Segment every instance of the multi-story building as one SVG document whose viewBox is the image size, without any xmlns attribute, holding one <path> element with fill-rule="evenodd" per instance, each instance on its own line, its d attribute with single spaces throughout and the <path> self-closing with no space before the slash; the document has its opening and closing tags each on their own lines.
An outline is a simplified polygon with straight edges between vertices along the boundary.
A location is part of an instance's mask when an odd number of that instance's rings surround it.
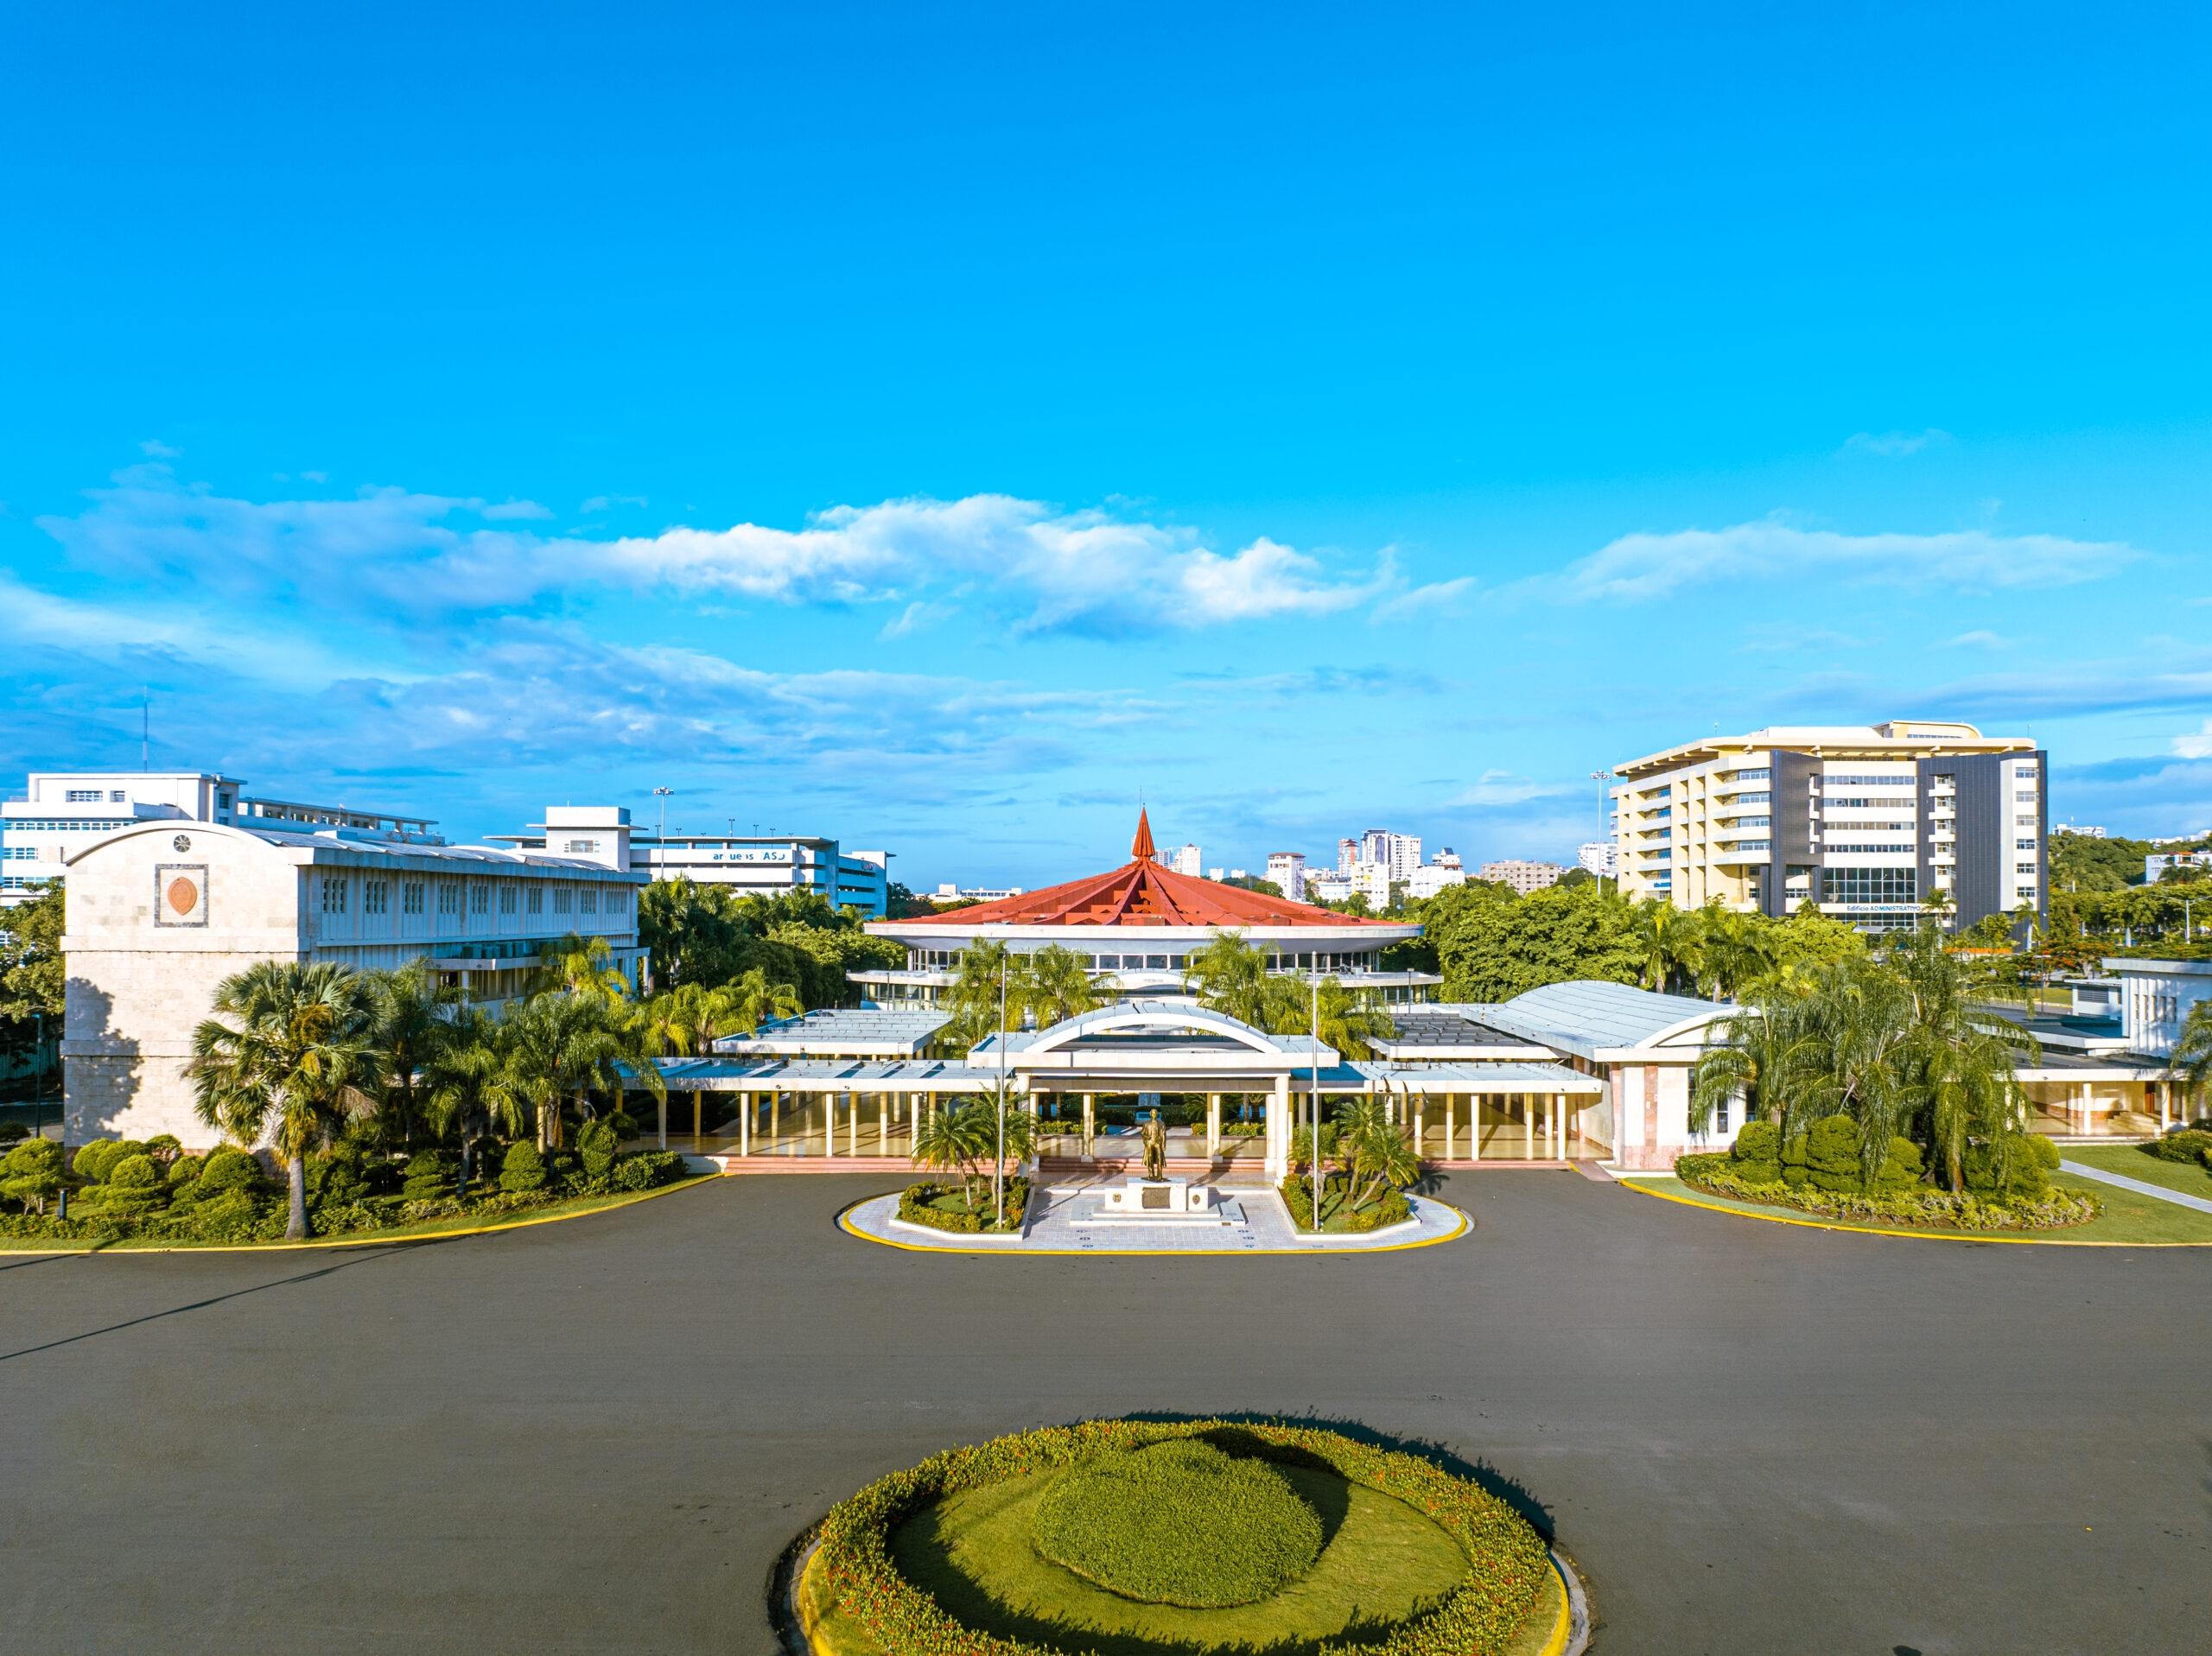
<svg viewBox="0 0 2212 1656">
<path fill-rule="evenodd" d="M 1583 844 L 1578 849 L 1578 865 L 1592 874 L 1601 878 L 1617 878 L 1619 863 L 1618 845 L 1611 841 L 1599 841 Z"/>
<path fill-rule="evenodd" d="M 1305 882 L 1307 902 L 1318 904 L 1347 901 L 1353 893 L 1351 876 L 1330 871 L 1316 872 L 1309 870 L 1306 873 Z"/>
<path fill-rule="evenodd" d="M 1187 843 L 1171 857 L 1170 865 L 1175 872 L 1193 878 L 1200 877 L 1201 873 L 1202 852 L 1196 843 Z"/>
<path fill-rule="evenodd" d="M 1362 860 L 1353 865 L 1349 879 L 1351 894 L 1365 896 L 1371 909 L 1379 910 L 1387 909 L 1390 904 L 1392 881 L 1390 866 L 1387 862 Z"/>
<path fill-rule="evenodd" d="M 2052 825 L 2051 831 L 2053 834 L 2070 834 L 2099 839 L 2107 838 L 2107 829 L 2101 826 L 2075 825 L 2069 823 Z"/>
<path fill-rule="evenodd" d="M 1443 858 L 1449 853 L 1440 855 L 1438 859 L 1414 869 L 1408 885 L 1408 896 L 1417 900 L 1433 898 L 1449 887 L 1464 884 L 1468 877 L 1456 855 L 1447 864 Z"/>
<path fill-rule="evenodd" d="M 1486 881 L 1504 884 L 1522 896 L 1535 890 L 1555 885 L 1568 870 L 1561 865 L 1522 860 L 1503 860 L 1481 865 L 1480 877 Z"/>
<path fill-rule="evenodd" d="M 2145 879 L 2147 883 L 2158 883 L 2169 869 L 2178 868 L 2198 871 L 2212 866 L 2212 852 L 2201 852 L 2147 854 L 2145 860 Z"/>
<path fill-rule="evenodd" d="M 1658 896 L 1688 910 L 1709 903 L 1782 917 L 1805 902 L 1871 931 L 1912 927 L 1923 914 L 1923 899 L 1942 892 L 1958 927 L 2024 905 L 2047 910 L 2048 756 L 2028 738 L 1988 738 L 1967 723 L 1899 720 L 1872 726 L 1771 727 L 1745 735 L 1700 739 L 1615 767 L 1619 890 L 1631 900 Z"/>
<path fill-rule="evenodd" d="M 67 980 L 63 1050 L 67 1140 L 173 1133 L 190 1146 L 212 1144 L 214 1133 L 199 1123 L 185 1067 L 218 983 L 259 961 L 335 962 L 361 969 L 391 969 L 419 960 L 480 1003 L 498 1003 L 525 991 L 547 946 L 573 934 L 604 939 L 625 981 L 639 987 L 646 959 L 637 941 L 636 890 L 645 878 L 627 865 L 627 812 L 617 808 L 563 808 L 547 812 L 558 844 L 554 853 L 410 842 L 357 828 L 155 818 L 105 834 L 69 858 L 65 873 Z"/>
<path fill-rule="evenodd" d="M 952 882 L 939 883 L 931 900 L 940 906 L 961 903 L 994 902 L 1024 894 L 1024 888 L 976 888 L 962 887 Z"/>
<path fill-rule="evenodd" d="M 1384 864 L 1389 869 L 1391 880 L 1409 881 L 1413 871 L 1422 864 L 1422 842 L 1420 836 L 1402 834 L 1386 830 L 1365 830 L 1356 843 L 1356 860 Z M 1340 858 L 1344 842 L 1339 841 Z"/>
<path fill-rule="evenodd" d="M 842 852 L 837 840 L 804 835 L 753 836 L 671 832 L 632 833 L 629 843 L 634 862 L 655 881 L 686 878 L 696 883 L 729 885 L 742 894 L 771 898 L 803 891 L 815 892 L 836 908 L 854 907 L 877 919 L 887 914 L 887 863 L 892 853 L 880 851 Z M 532 824 L 530 834 L 493 836 L 527 850 L 547 847 L 548 825 Z"/>
<path fill-rule="evenodd" d="M 429 820 L 341 806 L 321 806 L 246 796 L 242 780 L 213 772 L 103 772 L 30 773 L 25 794 L 0 803 L 0 906 L 14 906 L 29 899 L 38 887 L 60 876 L 70 857 L 110 833 L 149 821 L 190 821 L 226 826 L 253 820 L 310 828 L 340 827 L 407 844 L 441 844 Z"/>
<path fill-rule="evenodd" d="M 1277 886 L 1285 898 L 1295 903 L 1305 903 L 1306 884 L 1304 853 L 1269 853 L 1264 878 Z"/>
<path fill-rule="evenodd" d="M 1349 877 L 1353 865 L 1361 859 L 1361 841 L 1355 838 L 1343 838 L 1338 841 L 1337 870 L 1339 874 Z"/>
</svg>

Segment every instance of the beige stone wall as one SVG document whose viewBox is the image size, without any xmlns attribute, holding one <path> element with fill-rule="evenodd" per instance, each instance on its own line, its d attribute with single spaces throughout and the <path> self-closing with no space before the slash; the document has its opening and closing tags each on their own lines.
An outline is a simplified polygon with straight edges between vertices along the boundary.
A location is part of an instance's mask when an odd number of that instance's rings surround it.
<svg viewBox="0 0 2212 1656">
<path fill-rule="evenodd" d="M 69 1142 L 170 1133 L 194 1147 L 213 1144 L 217 1135 L 199 1123 L 181 1067 L 190 1056 L 192 1031 L 207 1013 L 219 980 L 260 960 L 302 958 L 299 922 L 302 871 L 289 856 L 248 835 L 201 823 L 166 822 L 115 836 L 73 861 L 67 876 L 67 999 L 63 1047 L 66 1132 Z M 190 917 L 205 924 L 158 924 L 165 865 L 205 868 L 200 906 Z"/>
</svg>

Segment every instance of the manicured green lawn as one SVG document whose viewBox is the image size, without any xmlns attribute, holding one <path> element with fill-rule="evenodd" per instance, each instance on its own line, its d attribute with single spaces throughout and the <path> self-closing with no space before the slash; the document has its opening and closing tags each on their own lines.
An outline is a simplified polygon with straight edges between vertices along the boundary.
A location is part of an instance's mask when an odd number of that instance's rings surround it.
<svg viewBox="0 0 2212 1656">
<path fill-rule="evenodd" d="M 2062 1145 L 2064 1158 L 2209 1201 L 2212 1199 L 2212 1174 L 2200 1163 L 2173 1163 L 2148 1155 L 2134 1145 Z"/>
<path fill-rule="evenodd" d="M 518 1212 L 488 1215 L 463 1215 L 315 1240 L 325 1247 L 367 1246 L 573 1216 L 632 1204 L 710 1181 L 720 1175 L 709 1173 L 678 1181 L 652 1190 L 584 1198 Z M 0 1237 L 0 1251 L 55 1252 L 219 1250 L 244 1247 L 268 1247 L 282 1244 L 120 1240 L 112 1241 Z"/>
<path fill-rule="evenodd" d="M 979 1631 L 1108 1656 L 1153 1656 L 1156 1652 L 1223 1650 L 1301 1656 L 1351 1627 L 1377 1627 L 1402 1620 L 1465 1581 L 1470 1566 L 1457 1545 L 1439 1526 L 1399 1501 L 1323 1472 L 1287 1467 L 1281 1469 L 1323 1514 L 1329 1539 L 1309 1574 L 1262 1603 L 1200 1611 L 1122 1598 L 1038 1556 L 1028 1541 L 1030 1516 L 1052 1474 L 1039 1474 L 969 1491 L 907 1521 L 893 1536 L 893 1555 L 900 1571 L 963 1624 Z M 842 1656 L 862 1656 L 876 1648 L 853 1623 L 831 1611 L 824 1621 L 825 1643 Z M 1536 1614 L 1548 1632 L 1556 1593 Z"/>
<path fill-rule="evenodd" d="M 2212 1243 L 2212 1215 L 2062 1172 L 2053 1175 L 2054 1185 L 2094 1194 L 2104 1204 L 2104 1216 L 2090 1223 L 2053 1231 L 1966 1233 L 1939 1228 L 1916 1228 L 1839 1221 L 1788 1208 L 1741 1202 L 1691 1189 L 1675 1178 L 1629 1180 L 1624 1182 L 1709 1205 L 1755 1215 L 1876 1234 L 1967 1237 L 2010 1245 L 2011 1240 L 2029 1239 L 2061 1242 L 2158 1243 Z"/>
</svg>

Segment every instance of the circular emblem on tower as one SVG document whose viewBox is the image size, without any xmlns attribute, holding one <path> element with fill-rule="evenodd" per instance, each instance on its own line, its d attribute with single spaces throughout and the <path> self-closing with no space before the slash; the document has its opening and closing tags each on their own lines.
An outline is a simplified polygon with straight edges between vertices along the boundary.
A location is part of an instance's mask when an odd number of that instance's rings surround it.
<svg viewBox="0 0 2212 1656">
<path fill-rule="evenodd" d="M 189 835 L 178 834 L 174 837 L 173 843 L 175 850 L 181 853 L 187 852 L 190 849 L 191 842 Z"/>
</svg>

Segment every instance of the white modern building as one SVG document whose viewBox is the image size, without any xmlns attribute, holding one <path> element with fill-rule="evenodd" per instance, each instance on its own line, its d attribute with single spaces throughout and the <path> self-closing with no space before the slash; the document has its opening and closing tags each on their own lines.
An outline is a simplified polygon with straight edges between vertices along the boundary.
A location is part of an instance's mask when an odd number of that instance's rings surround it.
<svg viewBox="0 0 2212 1656">
<path fill-rule="evenodd" d="M 1466 872 L 1455 856 L 1448 865 L 1442 860 L 1446 853 L 1440 853 L 1437 860 L 1415 868 L 1408 885 L 1408 896 L 1417 900 L 1433 898 L 1450 887 L 1464 884 L 1467 878 Z"/>
<path fill-rule="evenodd" d="M 1898 719 L 1878 726 L 1771 727 L 1742 735 L 1702 739 L 1614 767 L 1619 891 L 1630 900 L 1657 897 L 1688 910 L 1714 901 L 1729 909 L 1785 915 L 1806 902 L 1870 931 L 1911 928 L 1923 917 L 1923 898 L 1943 892 L 1960 928 L 2024 905 L 2047 911 L 2048 756 L 2029 738 L 1990 738 L 1966 723 Z"/>
<path fill-rule="evenodd" d="M 1599 878 L 1617 878 L 1619 864 L 1618 845 L 1611 841 L 1585 843 L 1578 848 L 1578 865 Z"/>
<path fill-rule="evenodd" d="M 184 1066 L 219 980 L 258 961 L 333 961 L 363 969 L 390 969 L 418 959 L 481 1003 L 498 1003 L 525 991 L 544 947 L 572 934 L 604 939 L 624 980 L 635 988 L 645 963 L 637 940 L 636 893 L 646 877 L 628 866 L 627 812 L 618 808 L 563 808 L 546 814 L 559 843 L 590 848 L 548 853 L 491 847 L 413 844 L 350 826 L 283 828 L 256 822 L 149 820 L 103 835 L 66 863 L 67 980 L 63 1056 L 67 1140 L 173 1133 L 188 1145 L 207 1145 L 214 1135 L 198 1122 Z"/>
<path fill-rule="evenodd" d="M 246 796 L 244 780 L 211 772 L 96 771 L 29 774 L 26 792 L 0 803 L 0 906 L 14 906 L 29 899 L 45 882 L 59 878 L 71 856 L 108 834 L 149 821 L 201 822 L 224 825 L 256 821 L 349 828 L 403 843 L 439 845 L 431 820 L 344 806 L 321 806 Z"/>
<path fill-rule="evenodd" d="M 1170 866 L 1177 872 L 1192 878 L 1201 877 L 1202 850 L 1196 843 L 1186 843 L 1170 859 Z"/>
<path fill-rule="evenodd" d="M 1277 886 L 1285 898 L 1295 903 L 1306 902 L 1306 860 L 1303 853 L 1271 853 L 1268 860 L 1265 879 Z M 1176 872 L 1187 872 L 1178 863 Z"/>
<path fill-rule="evenodd" d="M 2158 883 L 2168 870 L 2177 867 L 2196 872 L 2212 868 L 2212 850 L 2183 853 L 2150 854 L 2145 858 L 2145 877 L 2147 883 Z"/>
<path fill-rule="evenodd" d="M 732 834 L 633 831 L 629 837 L 630 855 L 653 881 L 688 878 L 695 883 L 731 886 L 741 894 L 772 898 L 800 891 L 812 891 L 836 908 L 854 907 L 874 918 L 887 913 L 888 861 L 893 853 L 880 851 L 842 852 L 837 840 L 806 835 L 738 836 Z M 531 851 L 548 848 L 549 824 L 531 824 L 529 834 L 491 836 Z"/>
<path fill-rule="evenodd" d="M 982 903 L 1000 901 L 1010 897 L 1021 895 L 1024 888 L 980 888 L 963 887 L 952 882 L 944 882 L 938 885 L 931 900 L 940 906 L 961 903 Z"/>
<path fill-rule="evenodd" d="M 1561 865 L 1522 860 L 1503 860 L 1482 864 L 1480 876 L 1484 880 L 1505 885 L 1518 893 L 1525 895 L 1535 890 L 1553 885 L 1568 871 Z"/>
</svg>

